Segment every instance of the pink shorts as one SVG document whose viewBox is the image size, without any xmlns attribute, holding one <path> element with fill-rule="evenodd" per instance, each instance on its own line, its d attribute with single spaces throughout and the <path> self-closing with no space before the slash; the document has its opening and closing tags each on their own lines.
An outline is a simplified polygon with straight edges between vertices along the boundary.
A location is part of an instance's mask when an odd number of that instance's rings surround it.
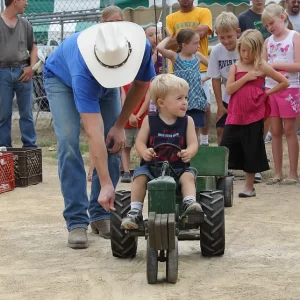
<svg viewBox="0 0 300 300">
<path fill-rule="evenodd" d="M 291 118 L 295 118 L 299 116 L 300 116 L 300 88 L 289 88 L 269 96 L 271 108 L 271 112 L 270 117 Z"/>
</svg>

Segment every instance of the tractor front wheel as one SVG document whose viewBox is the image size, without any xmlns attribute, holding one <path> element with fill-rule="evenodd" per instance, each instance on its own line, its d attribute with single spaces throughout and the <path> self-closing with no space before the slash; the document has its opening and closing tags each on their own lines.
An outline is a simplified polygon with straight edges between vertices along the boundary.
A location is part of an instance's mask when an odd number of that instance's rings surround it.
<svg viewBox="0 0 300 300">
<path fill-rule="evenodd" d="M 149 284 L 153 284 L 157 282 L 158 268 L 158 251 L 155 249 L 150 247 L 149 237 L 148 236 L 147 243 L 147 280 Z"/>
<path fill-rule="evenodd" d="M 171 250 L 167 250 L 166 270 L 166 279 L 168 283 L 176 283 L 178 278 L 178 240 L 176 236 L 175 239 L 175 248 Z"/>
</svg>

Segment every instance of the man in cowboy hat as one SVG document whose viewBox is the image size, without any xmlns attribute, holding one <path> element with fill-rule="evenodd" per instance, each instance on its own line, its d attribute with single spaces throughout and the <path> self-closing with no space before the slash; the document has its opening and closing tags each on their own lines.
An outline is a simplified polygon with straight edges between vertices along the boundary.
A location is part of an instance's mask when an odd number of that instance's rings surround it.
<svg viewBox="0 0 300 300">
<path fill-rule="evenodd" d="M 148 82 L 155 76 L 154 68 L 151 58 L 151 45 L 146 40 L 144 30 L 138 25 L 128 22 L 113 22 L 94 25 L 80 33 L 76 33 L 68 38 L 50 55 L 45 64 L 44 73 L 45 88 L 53 117 L 55 130 L 58 140 L 58 168 L 61 188 L 65 203 L 64 215 L 69 233 L 68 246 L 72 248 L 88 248 L 88 242 L 86 231 L 90 223 L 94 233 L 98 233 L 105 238 L 109 238 L 110 230 L 110 211 L 114 209 L 114 190 L 119 179 L 119 167 L 120 157 L 119 153 L 125 142 L 124 126 L 130 115 L 146 91 Z M 86 190 L 86 176 L 83 160 L 79 150 L 80 120 L 81 117 L 87 137 L 92 160 L 95 166 L 92 182 L 90 202 Z M 133 81 L 132 85 L 121 111 L 120 95 L 118 88 Z"/>
</svg>

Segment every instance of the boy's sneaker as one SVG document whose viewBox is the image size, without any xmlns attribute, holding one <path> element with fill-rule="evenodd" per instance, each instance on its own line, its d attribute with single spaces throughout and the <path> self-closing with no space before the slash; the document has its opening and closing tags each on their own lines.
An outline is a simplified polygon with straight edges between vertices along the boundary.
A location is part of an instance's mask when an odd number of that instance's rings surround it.
<svg viewBox="0 0 300 300">
<path fill-rule="evenodd" d="M 121 182 L 124 183 L 131 183 L 131 177 L 130 172 L 124 172 L 123 176 L 121 178 Z"/>
<path fill-rule="evenodd" d="M 262 181 L 262 177 L 261 173 L 257 173 L 255 174 L 254 183 L 261 183 Z"/>
<path fill-rule="evenodd" d="M 143 221 L 143 218 L 142 211 L 141 211 L 137 209 L 131 209 L 128 213 L 126 217 L 122 220 L 121 227 L 121 228 L 126 229 L 138 229 L 138 225 Z"/>
<path fill-rule="evenodd" d="M 201 146 L 209 147 L 209 143 L 200 143 L 200 147 Z"/>
<path fill-rule="evenodd" d="M 185 212 L 185 214 L 191 212 L 201 212 L 203 211 L 200 204 L 194 200 L 193 199 L 189 199 L 183 202 L 183 209 Z"/>
</svg>

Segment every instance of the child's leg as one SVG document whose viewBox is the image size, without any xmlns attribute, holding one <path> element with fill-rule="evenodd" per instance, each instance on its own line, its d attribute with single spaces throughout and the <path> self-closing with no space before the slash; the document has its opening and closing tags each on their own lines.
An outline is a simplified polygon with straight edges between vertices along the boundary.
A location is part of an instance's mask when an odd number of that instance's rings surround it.
<svg viewBox="0 0 300 300">
<path fill-rule="evenodd" d="M 216 128 L 217 134 L 217 142 L 219 146 L 221 143 L 222 138 L 224 129 L 223 127 L 218 127 Z"/>
<path fill-rule="evenodd" d="M 268 118 L 268 119 L 264 121 L 264 139 L 265 139 L 269 131 L 270 133 L 271 131 L 271 118 Z"/>
<path fill-rule="evenodd" d="M 130 157 L 131 147 L 125 147 L 122 151 L 122 159 L 123 169 L 125 173 L 127 172 L 128 174 L 129 170 L 130 162 Z"/>
<path fill-rule="evenodd" d="M 298 180 L 298 171 L 297 173 L 298 165 L 299 149 L 299 145 L 297 137 L 296 118 L 290 118 L 288 119 L 283 119 L 284 123 L 284 132 L 286 137 L 288 148 L 290 167 L 289 175 L 288 178 Z"/>
<path fill-rule="evenodd" d="M 254 190 L 254 185 L 255 173 L 246 173 L 246 179 L 244 187 L 244 191 L 247 192 L 253 192 Z"/>
<path fill-rule="evenodd" d="M 140 175 L 134 178 L 131 188 L 131 209 L 125 218 L 122 220 L 121 227 L 125 229 L 136 229 L 138 228 L 138 224 L 143 220 L 142 209 L 143 211 L 143 204 L 146 193 L 147 181 L 148 183 L 149 179 L 146 175 Z"/>
<path fill-rule="evenodd" d="M 274 174 L 274 178 L 282 178 L 282 158 L 283 154 L 282 141 L 282 135 L 283 131 L 282 124 L 282 119 L 278 117 L 271 117 L 272 135 L 272 149 L 274 164 L 275 173 Z"/>
<path fill-rule="evenodd" d="M 181 192 L 183 197 L 183 208 L 185 212 L 198 211 L 202 211 L 201 205 L 200 204 L 196 202 L 196 192 L 195 177 L 194 173 L 190 172 L 184 172 L 181 176 L 179 180 L 179 184 L 181 188 Z"/>
</svg>

